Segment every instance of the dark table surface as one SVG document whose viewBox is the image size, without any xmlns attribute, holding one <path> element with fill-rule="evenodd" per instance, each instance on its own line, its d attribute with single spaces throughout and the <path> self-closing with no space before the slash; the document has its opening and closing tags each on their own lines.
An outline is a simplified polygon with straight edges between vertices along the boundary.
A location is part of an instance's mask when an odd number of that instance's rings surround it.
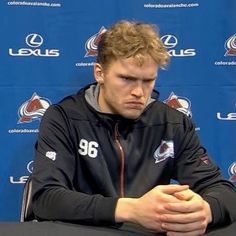
<svg viewBox="0 0 236 236">
<path fill-rule="evenodd" d="M 119 228 L 119 229 L 107 227 L 103 227 L 87 226 L 67 223 L 59 222 L 26 222 L 22 223 L 12 222 L 6 223 L 8 222 L 2 222 L 0 225 L 0 236 L 92 236 L 116 236 L 120 235 L 125 236 L 145 235 L 149 236 L 166 235 L 164 234 L 156 234 L 144 231 L 139 228 L 136 228 L 129 225 L 125 225 Z M 220 228 L 210 232 L 205 235 L 209 236 L 236 236 L 236 222 L 229 226 Z"/>
</svg>

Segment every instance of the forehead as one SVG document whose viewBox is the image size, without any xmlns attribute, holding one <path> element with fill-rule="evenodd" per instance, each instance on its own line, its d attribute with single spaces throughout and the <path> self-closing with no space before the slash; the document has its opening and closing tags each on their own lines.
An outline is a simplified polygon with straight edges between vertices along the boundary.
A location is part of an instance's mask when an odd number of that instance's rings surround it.
<svg viewBox="0 0 236 236">
<path fill-rule="evenodd" d="M 108 67 L 108 71 L 112 73 L 122 73 L 138 77 L 146 77 L 151 78 L 156 77 L 157 73 L 158 67 L 157 63 L 149 56 L 148 56 L 146 57 L 145 57 L 142 64 L 138 63 L 140 62 L 135 59 L 137 58 L 129 57 L 131 58 L 117 59 L 112 61 Z"/>
</svg>

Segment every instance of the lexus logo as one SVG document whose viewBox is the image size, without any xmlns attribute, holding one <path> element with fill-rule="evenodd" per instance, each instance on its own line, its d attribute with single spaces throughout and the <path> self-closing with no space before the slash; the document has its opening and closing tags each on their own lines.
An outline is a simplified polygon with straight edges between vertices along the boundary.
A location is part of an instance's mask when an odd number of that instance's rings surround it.
<svg viewBox="0 0 236 236">
<path fill-rule="evenodd" d="M 39 47 L 43 44 L 44 40 L 42 36 L 36 33 L 32 33 L 28 35 L 27 35 L 25 40 L 26 44 L 30 47 L 25 47 L 17 49 L 9 48 L 9 55 L 12 56 L 16 56 L 25 57 L 29 56 L 44 57 L 58 57 L 60 54 L 59 49 L 51 49 L 45 48 L 47 49 L 42 49 Z"/>
<path fill-rule="evenodd" d="M 27 165 L 27 169 L 29 173 L 32 173 L 33 171 L 33 162 L 35 161 L 30 161 Z"/>
<path fill-rule="evenodd" d="M 34 33 L 30 34 L 26 37 L 26 42 L 28 46 L 36 48 L 37 47 L 41 46 L 43 43 L 43 39 L 41 35 Z"/>
<path fill-rule="evenodd" d="M 178 43 L 178 42 L 177 38 L 173 35 L 165 35 L 161 37 L 161 39 L 163 43 L 166 48 L 174 48 Z"/>
</svg>

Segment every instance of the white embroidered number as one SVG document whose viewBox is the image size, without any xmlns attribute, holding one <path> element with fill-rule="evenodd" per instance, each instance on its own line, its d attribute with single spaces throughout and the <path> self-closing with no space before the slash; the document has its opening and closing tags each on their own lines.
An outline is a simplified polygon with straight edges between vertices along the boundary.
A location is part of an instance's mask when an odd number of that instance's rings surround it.
<svg viewBox="0 0 236 236">
<path fill-rule="evenodd" d="M 92 158 L 96 158 L 97 156 L 97 151 L 98 143 L 94 141 L 92 141 L 88 142 L 87 140 L 83 139 L 81 139 L 79 144 L 79 148 L 80 147 L 78 151 L 80 155 L 86 156 L 87 155 Z"/>
</svg>

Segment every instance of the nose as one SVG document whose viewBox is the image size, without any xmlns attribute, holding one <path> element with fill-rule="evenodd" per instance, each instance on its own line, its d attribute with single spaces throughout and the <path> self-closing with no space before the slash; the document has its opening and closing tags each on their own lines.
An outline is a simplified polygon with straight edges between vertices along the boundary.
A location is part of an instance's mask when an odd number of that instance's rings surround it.
<svg viewBox="0 0 236 236">
<path fill-rule="evenodd" d="M 144 96 L 143 84 L 142 81 L 137 81 L 139 80 L 135 81 L 134 85 L 132 89 L 131 94 L 137 97 L 141 97 Z"/>
</svg>

